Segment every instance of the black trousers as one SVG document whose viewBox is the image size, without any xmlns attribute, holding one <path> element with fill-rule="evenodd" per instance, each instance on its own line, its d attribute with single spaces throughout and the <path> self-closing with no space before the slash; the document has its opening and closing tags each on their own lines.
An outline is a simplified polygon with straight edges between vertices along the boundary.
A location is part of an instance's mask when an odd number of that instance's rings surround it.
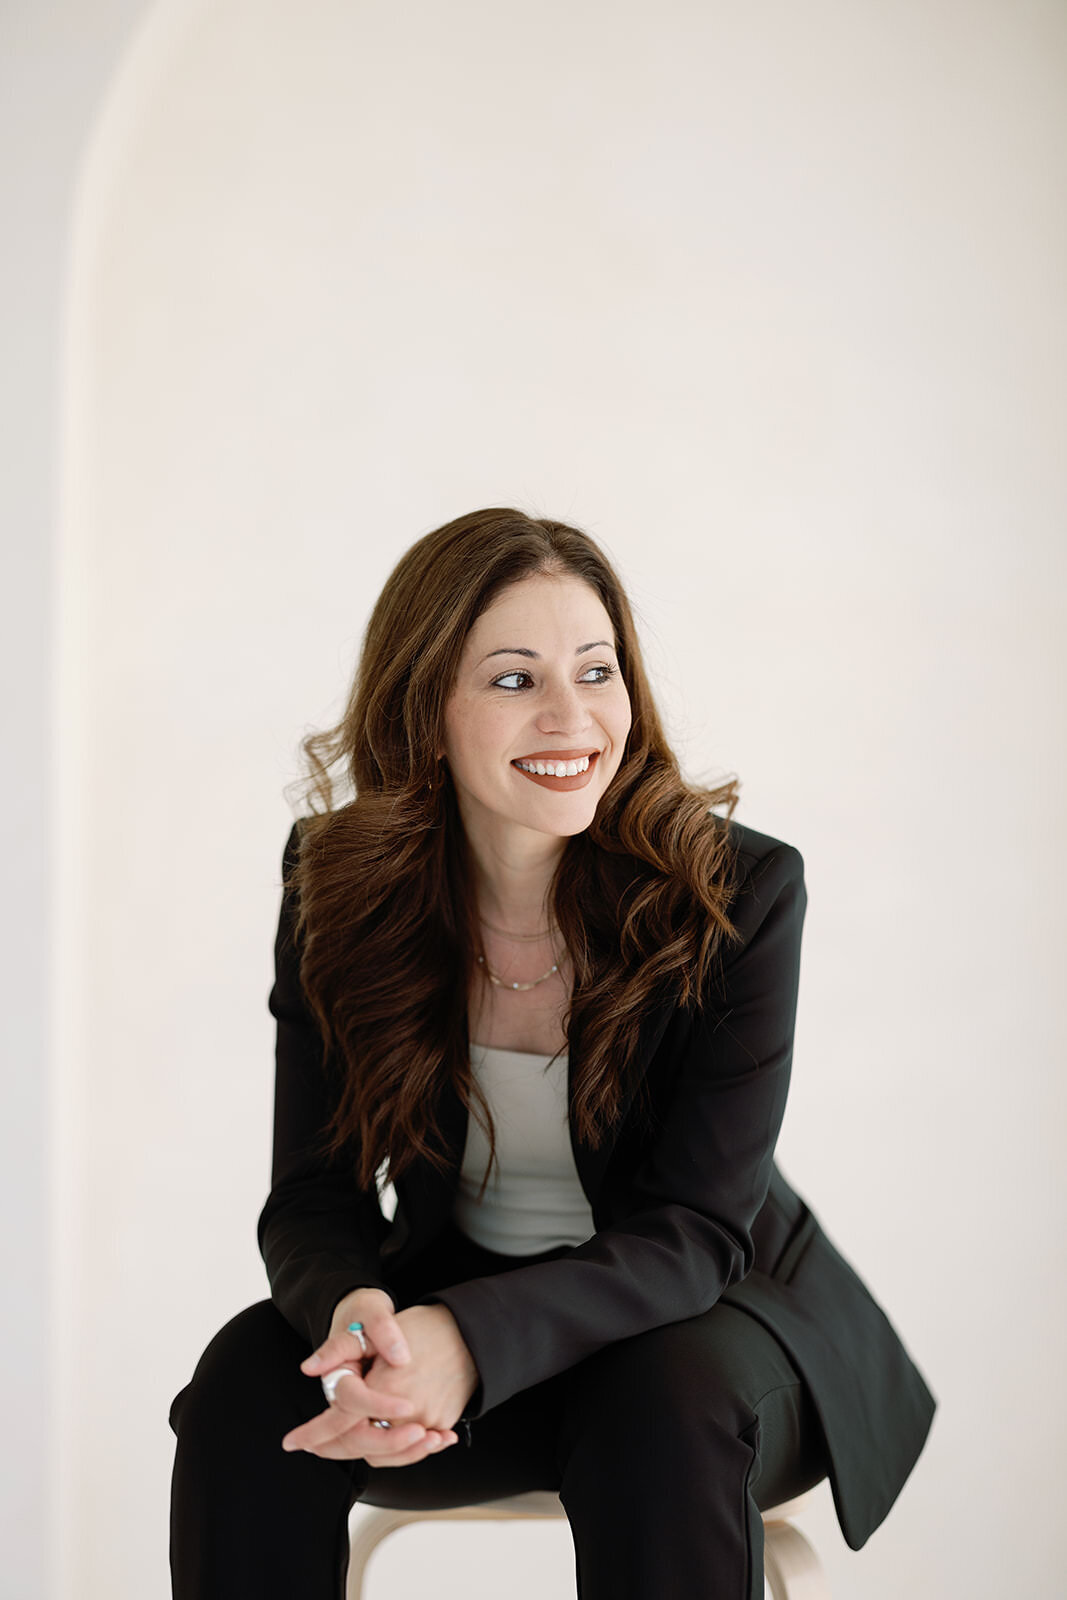
<svg viewBox="0 0 1067 1600">
<path fill-rule="evenodd" d="M 826 1447 L 809 1394 L 781 1346 L 757 1321 L 731 1304 L 611 1345 L 564 1372 L 517 1394 L 471 1423 L 471 1438 L 409 1467 L 370 1469 L 363 1460 L 338 1462 L 280 1449 L 283 1434 L 324 1409 L 320 1382 L 298 1371 L 311 1347 L 267 1300 L 236 1315 L 212 1340 L 169 1414 L 177 1439 L 171 1505 L 171 1565 L 174 1600 L 342 1600 L 348 1560 L 347 1516 L 354 1502 L 422 1509 L 477 1503 L 530 1490 L 556 1490 L 565 1506 L 575 1546 L 578 1596 L 586 1600 L 764 1600 L 762 1509 L 800 1493 L 827 1475 Z M 450 1228 L 433 1253 L 394 1281 L 398 1307 L 437 1288 L 554 1256 L 514 1258 L 491 1254 Z"/>
</svg>

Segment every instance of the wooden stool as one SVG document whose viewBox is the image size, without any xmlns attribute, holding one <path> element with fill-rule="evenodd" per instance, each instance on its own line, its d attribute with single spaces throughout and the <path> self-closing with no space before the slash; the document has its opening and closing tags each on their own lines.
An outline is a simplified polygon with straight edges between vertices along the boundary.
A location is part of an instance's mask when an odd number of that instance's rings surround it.
<svg viewBox="0 0 1067 1600">
<path fill-rule="evenodd" d="M 482 1521 L 512 1518 L 535 1519 L 557 1519 L 566 1515 L 557 1494 L 549 1492 L 531 1492 L 482 1504 L 441 1510 L 401 1510 L 368 1506 L 353 1532 L 345 1600 L 364 1600 L 365 1573 L 371 1554 L 382 1541 L 407 1524 L 420 1521 Z M 765 1549 L 765 1579 L 773 1600 L 828 1600 L 829 1593 L 818 1557 L 806 1538 L 789 1520 L 810 1502 L 811 1492 L 764 1511 Z"/>
</svg>

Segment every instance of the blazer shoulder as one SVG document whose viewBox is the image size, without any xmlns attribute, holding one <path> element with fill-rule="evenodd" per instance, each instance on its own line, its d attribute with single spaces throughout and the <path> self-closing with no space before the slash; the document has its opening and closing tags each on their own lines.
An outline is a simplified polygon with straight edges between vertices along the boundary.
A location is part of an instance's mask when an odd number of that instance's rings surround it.
<svg viewBox="0 0 1067 1600">
<path fill-rule="evenodd" d="M 761 875 L 773 864 L 790 876 L 803 876 L 804 862 L 800 850 L 792 844 L 730 819 L 726 824 L 727 835 L 735 855 L 741 879 Z"/>
<path fill-rule="evenodd" d="M 680 1013 L 689 1016 L 709 1012 L 720 1017 L 732 983 L 747 972 L 784 972 L 783 957 L 788 965 L 799 942 L 807 901 L 803 859 L 799 850 L 788 842 L 727 819 L 716 817 L 716 823 L 727 830 L 729 855 L 722 872 L 723 908 L 731 928 L 720 938 L 700 992 L 678 1006 L 676 989 L 672 990 Z"/>
<path fill-rule="evenodd" d="M 726 911 L 735 930 L 723 953 L 727 967 L 734 964 L 763 929 L 772 944 L 788 924 L 798 936 L 808 901 L 802 853 L 791 843 L 730 820 L 728 827 L 732 856 L 729 868 Z"/>
</svg>

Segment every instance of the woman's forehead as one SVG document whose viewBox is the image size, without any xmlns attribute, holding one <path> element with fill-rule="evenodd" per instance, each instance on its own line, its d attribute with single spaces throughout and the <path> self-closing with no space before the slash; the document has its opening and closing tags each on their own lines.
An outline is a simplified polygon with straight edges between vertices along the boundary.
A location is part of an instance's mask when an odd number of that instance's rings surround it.
<svg viewBox="0 0 1067 1600">
<path fill-rule="evenodd" d="M 536 574 L 517 581 L 501 592 L 473 623 L 467 638 L 468 647 L 477 648 L 502 629 L 506 632 L 509 624 L 520 623 L 545 635 L 567 634 L 577 628 L 580 632 L 583 623 L 596 623 L 600 630 L 598 637 L 606 635 L 610 643 L 613 631 L 608 614 L 597 591 L 583 580 L 572 575 Z M 503 644 L 523 642 L 508 639 Z"/>
</svg>

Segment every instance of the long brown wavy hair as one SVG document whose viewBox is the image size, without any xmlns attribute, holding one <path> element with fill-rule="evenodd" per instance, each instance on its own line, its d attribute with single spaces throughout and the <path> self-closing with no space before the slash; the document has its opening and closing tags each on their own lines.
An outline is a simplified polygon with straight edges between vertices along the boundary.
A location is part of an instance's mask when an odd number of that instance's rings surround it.
<svg viewBox="0 0 1067 1600">
<path fill-rule="evenodd" d="M 421 537 L 396 564 L 371 614 L 348 702 L 339 724 L 301 740 L 307 767 L 299 855 L 285 886 L 296 905 L 294 928 L 302 986 L 341 1082 L 326 1149 L 353 1152 L 359 1186 L 370 1189 L 384 1164 L 392 1181 L 418 1158 L 446 1165 L 435 1114 L 441 1090 L 450 1081 L 494 1141 L 489 1109 L 470 1073 L 467 1003 L 480 937 L 469 850 L 447 764 L 438 762 L 446 708 L 467 634 L 477 618 L 507 586 L 535 574 L 574 575 L 595 589 L 614 625 L 619 665 L 631 702 L 632 722 L 621 763 L 588 829 L 566 840 L 547 900 L 573 962 L 574 985 L 563 1028 L 577 1063 L 570 1114 L 582 1140 L 596 1146 L 617 1122 L 641 1020 L 653 1003 L 672 993 L 680 1005 L 698 1005 L 723 942 L 737 937 L 727 914 L 734 854 L 726 824 L 738 801 L 736 778 L 710 789 L 685 782 L 665 736 L 644 668 L 631 610 L 619 578 L 593 539 L 575 527 L 508 508 L 489 508 L 468 513 Z M 330 771 L 341 763 L 352 798 L 339 804 Z"/>
</svg>

